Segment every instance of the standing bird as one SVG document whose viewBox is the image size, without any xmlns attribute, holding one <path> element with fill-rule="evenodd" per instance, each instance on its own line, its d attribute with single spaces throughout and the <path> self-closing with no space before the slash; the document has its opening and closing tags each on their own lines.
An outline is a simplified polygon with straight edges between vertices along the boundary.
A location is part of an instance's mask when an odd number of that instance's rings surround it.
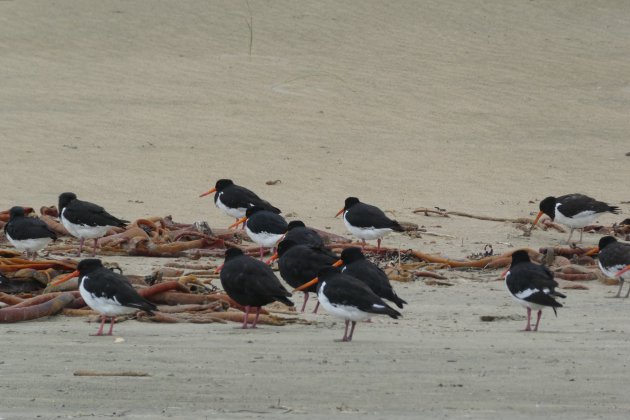
<svg viewBox="0 0 630 420">
<path fill-rule="evenodd" d="M 157 308 L 154 304 L 141 297 L 131 284 L 127 278 L 104 267 L 100 259 L 85 259 L 79 262 L 76 271 L 52 283 L 51 286 L 56 286 L 74 277 L 79 276 L 79 291 L 86 304 L 91 308 L 101 314 L 101 322 L 99 330 L 94 335 L 99 336 L 103 335 L 103 328 L 107 318 L 110 318 L 111 325 L 107 335 L 112 335 L 116 315 L 131 314 L 141 310 L 151 315 Z"/>
<path fill-rule="evenodd" d="M 619 208 L 597 200 L 582 194 L 577 193 L 565 195 L 558 197 L 547 197 L 540 202 L 539 207 L 540 211 L 532 225 L 531 230 L 535 226 L 542 215 L 546 213 L 552 220 L 570 227 L 570 234 L 567 243 L 571 243 L 570 242 L 574 229 L 580 229 L 580 242 L 582 241 L 583 229 L 586 226 L 591 224 L 600 214 L 608 212 L 615 214 L 619 214 Z"/>
<path fill-rule="evenodd" d="M 115 217 L 110 214 L 102 207 L 90 202 L 78 200 L 76 194 L 69 192 L 64 192 L 59 197 L 59 208 L 60 220 L 70 234 L 80 239 L 80 244 L 77 256 L 80 256 L 82 251 L 85 239 L 94 239 L 94 246 L 92 256 L 96 255 L 97 242 L 98 238 L 102 237 L 106 234 L 108 230 L 114 227 L 125 227 L 129 222 Z"/>
<path fill-rule="evenodd" d="M 317 282 L 318 297 L 320 304 L 332 315 L 345 320 L 345 327 L 344 336 L 340 341 L 347 342 L 351 341 L 357 321 L 364 321 L 369 319 L 372 314 L 384 314 L 396 319 L 401 316 L 399 312 L 389 306 L 363 282 L 351 276 L 341 273 L 338 267 L 327 266 L 321 269 L 316 278 L 296 289 L 296 291 L 304 290 Z M 352 324 L 349 334 L 348 329 L 350 322 Z"/>
<path fill-rule="evenodd" d="M 352 276 L 362 281 L 377 295 L 392 302 L 402 309 L 406 301 L 398 297 L 390 283 L 388 278 L 384 271 L 370 261 L 366 259 L 360 248 L 356 247 L 350 247 L 343 250 L 341 254 L 341 261 L 343 264 L 342 273 Z"/>
<path fill-rule="evenodd" d="M 343 218 L 345 226 L 352 234 L 361 239 L 364 246 L 366 240 L 370 240 L 377 239 L 377 251 L 380 249 L 381 239 L 386 235 L 393 231 L 401 232 L 404 231 L 403 227 L 396 221 L 388 218 L 380 209 L 374 206 L 360 202 L 358 198 L 354 197 L 348 197 L 345 201 L 344 207 L 337 212 L 336 217 L 343 213 Z"/>
<path fill-rule="evenodd" d="M 33 259 L 37 256 L 37 252 L 45 247 L 48 243 L 57 239 L 57 234 L 49 228 L 47 224 L 40 219 L 26 216 L 26 211 L 24 207 L 14 206 L 9 211 L 10 219 L 4 227 L 5 234 L 10 243 L 17 249 L 22 252 L 26 252 L 26 256 L 29 260 L 31 253 Z"/>
<path fill-rule="evenodd" d="M 279 241 L 287 231 L 288 227 L 286 220 L 278 214 L 257 206 L 254 206 L 247 209 L 244 217 L 240 219 L 229 227 L 235 227 L 244 222 L 247 235 L 260 246 L 260 257 L 262 260 L 264 253 L 264 248 L 274 248 Z"/>
<path fill-rule="evenodd" d="M 558 297 L 565 298 L 566 296 L 554 290 L 559 285 L 554 279 L 553 273 L 546 267 L 531 262 L 526 250 L 517 250 L 512 255 L 512 261 L 509 269 L 504 272 L 506 286 L 512 297 L 521 305 L 527 308 L 527 323 L 525 331 L 531 331 L 531 313 L 532 309 L 538 311 L 534 330 L 537 332 L 542 313 L 542 308 L 551 306 L 557 317 L 556 308 L 564 306 L 558 302 L 553 298 Z"/>
<path fill-rule="evenodd" d="M 262 199 L 252 191 L 244 187 L 234 184 L 232 180 L 228 179 L 221 179 L 216 182 L 215 187 L 200 195 L 200 198 L 215 192 L 214 199 L 215 205 L 225 213 L 237 219 L 244 217 L 248 208 L 257 206 L 269 211 L 279 214 L 281 210 L 273 206 L 268 202 Z"/>
<path fill-rule="evenodd" d="M 620 283 L 617 295 L 614 297 L 619 297 L 625 280 L 630 280 L 630 274 L 623 270 L 630 264 L 630 244 L 626 243 L 618 242 L 617 239 L 611 236 L 605 236 L 600 239 L 598 246 L 591 253 L 599 251 L 598 264 L 604 275 L 613 278 L 618 276 Z M 630 288 L 625 296 L 627 299 L 630 294 Z"/>
<path fill-rule="evenodd" d="M 277 255 L 279 256 L 278 265 L 281 277 L 293 288 L 297 288 L 308 282 L 317 276 L 320 269 L 324 267 L 333 265 L 338 259 L 335 255 L 331 255 L 327 252 L 322 251 L 320 248 L 298 243 L 291 239 L 284 238 L 278 245 Z M 317 289 L 316 284 L 302 291 L 304 294 L 304 301 L 300 312 L 304 312 L 309 296 L 309 292 L 317 293 Z M 319 306 L 319 301 L 313 312 L 316 313 Z"/>
<path fill-rule="evenodd" d="M 315 248 L 333 257 L 337 257 L 337 255 L 326 247 L 325 241 L 319 233 L 313 229 L 305 226 L 304 222 L 297 220 L 295 220 L 288 223 L 288 230 L 283 239 L 284 240 L 291 240 L 299 244 L 307 245 L 313 248 Z"/>
<path fill-rule="evenodd" d="M 241 305 L 245 306 L 245 310 L 242 328 L 247 330 L 250 307 L 256 307 L 256 316 L 250 328 L 256 328 L 261 306 L 266 305 L 275 301 L 279 301 L 289 306 L 294 306 L 293 302 L 287 298 L 291 295 L 280 282 L 269 266 L 262 262 L 246 255 L 238 248 L 229 248 L 225 254 L 225 261 L 220 272 L 220 280 L 223 287 L 228 296 Z"/>
</svg>

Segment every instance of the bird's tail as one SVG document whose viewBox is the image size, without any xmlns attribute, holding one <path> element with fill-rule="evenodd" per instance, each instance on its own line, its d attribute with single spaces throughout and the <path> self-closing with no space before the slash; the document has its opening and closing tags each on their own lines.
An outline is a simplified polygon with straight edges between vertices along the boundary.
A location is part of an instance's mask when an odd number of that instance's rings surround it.
<svg viewBox="0 0 630 420">
<path fill-rule="evenodd" d="M 407 304 L 407 302 L 401 298 L 399 297 L 394 293 L 392 297 L 389 300 L 393 302 L 397 307 L 402 309 L 403 308 L 403 304 Z"/>
<path fill-rule="evenodd" d="M 276 296 L 276 300 L 288 306 L 293 307 L 294 305 L 294 303 L 289 299 L 285 296 Z"/>
<path fill-rule="evenodd" d="M 608 211 L 614 214 L 619 214 L 620 211 L 619 207 L 615 206 L 609 206 Z"/>
</svg>

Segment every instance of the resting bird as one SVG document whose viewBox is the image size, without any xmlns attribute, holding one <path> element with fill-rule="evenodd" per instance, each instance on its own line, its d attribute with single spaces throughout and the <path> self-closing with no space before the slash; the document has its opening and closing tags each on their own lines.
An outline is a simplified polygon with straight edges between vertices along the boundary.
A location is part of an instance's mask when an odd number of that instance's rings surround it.
<svg viewBox="0 0 630 420">
<path fill-rule="evenodd" d="M 225 213 L 237 219 L 244 217 L 247 209 L 251 207 L 256 206 L 275 213 L 281 213 L 280 209 L 273 206 L 268 202 L 262 199 L 252 191 L 244 187 L 237 185 L 230 179 L 221 179 L 216 182 L 215 187 L 200 195 L 200 198 L 215 192 L 214 198 L 215 206 Z"/>
<path fill-rule="evenodd" d="M 540 210 L 531 228 L 533 228 L 543 214 L 548 215 L 552 220 L 570 227 L 570 234 L 567 243 L 571 243 L 570 242 L 574 229 L 580 229 L 580 242 L 582 241 L 583 229 L 586 226 L 592 224 L 600 214 L 608 212 L 618 214 L 619 208 L 615 206 L 611 206 L 606 203 L 598 201 L 588 196 L 576 193 L 557 197 L 547 197 L 540 202 L 539 207 Z"/>
<path fill-rule="evenodd" d="M 103 335 L 104 324 L 108 318 L 112 319 L 108 335 L 112 335 L 116 315 L 133 314 L 138 311 L 144 311 L 151 315 L 157 308 L 154 304 L 141 297 L 131 284 L 127 278 L 104 267 L 100 259 L 85 259 L 79 262 L 76 271 L 50 284 L 56 286 L 74 277 L 79 277 L 79 291 L 86 304 L 91 308 L 101 314 L 101 322 L 100 327 L 95 336 Z"/>
<path fill-rule="evenodd" d="M 403 305 L 408 303 L 399 297 L 398 297 L 390 283 L 388 278 L 384 271 L 370 261 L 366 259 L 360 248 L 356 247 L 350 247 L 343 250 L 341 254 L 341 261 L 343 264 L 342 271 L 343 273 L 354 277 L 364 282 L 375 294 L 396 304 L 399 308 L 403 308 Z"/>
<path fill-rule="evenodd" d="M 339 210 L 335 217 L 343 213 L 344 224 L 350 233 L 362 240 L 364 246 L 366 240 L 370 240 L 377 239 L 377 251 L 380 249 L 381 239 L 386 235 L 393 231 L 401 232 L 404 231 L 403 227 L 396 221 L 388 218 L 383 211 L 376 207 L 359 201 L 357 197 L 347 197 L 343 208 Z"/>
<path fill-rule="evenodd" d="M 242 328 L 247 330 L 249 312 L 252 307 L 256 308 L 256 316 L 250 328 L 255 328 L 259 317 L 261 307 L 277 300 L 289 306 L 294 306 L 293 302 L 287 298 L 291 295 L 280 282 L 269 266 L 262 262 L 246 255 L 238 248 L 229 248 L 225 254 L 225 260 L 220 273 L 220 280 L 223 287 L 228 296 L 241 305 L 245 306 L 245 310 Z"/>
<path fill-rule="evenodd" d="M 45 247 L 52 241 L 57 240 L 57 234 L 49 228 L 47 224 L 40 219 L 26 216 L 25 208 L 17 206 L 13 206 L 9 211 L 10 219 L 4 227 L 5 234 L 10 243 L 21 252 L 25 252 L 28 260 L 32 254 L 33 259 L 37 256 L 37 252 Z"/>
<path fill-rule="evenodd" d="M 512 255 L 512 261 L 509 269 L 503 273 L 508 290 L 515 301 L 527 308 L 527 323 L 525 331 L 531 331 L 531 313 L 532 309 L 538 311 L 534 330 L 537 332 L 542 313 L 543 307 L 551 307 L 557 316 L 556 308 L 564 306 L 555 300 L 556 297 L 566 298 L 566 296 L 554 290 L 559 285 L 554 279 L 553 273 L 547 267 L 532 263 L 526 250 L 517 250 Z"/>
<path fill-rule="evenodd" d="M 78 252 L 79 257 L 82 251 L 85 239 L 94 239 L 94 246 L 92 256 L 96 256 L 96 251 L 98 238 L 103 237 L 112 227 L 125 227 L 129 222 L 115 217 L 110 214 L 101 206 L 85 201 L 78 200 L 76 194 L 69 192 L 64 192 L 59 197 L 59 208 L 60 220 L 71 235 L 80 239 L 80 244 Z"/>
<path fill-rule="evenodd" d="M 630 264 L 630 244 L 626 243 L 618 242 L 617 239 L 611 236 L 605 236 L 600 239 L 598 246 L 593 253 L 599 251 L 598 264 L 604 275 L 611 278 L 619 277 L 620 282 L 618 291 L 615 297 L 619 297 L 625 280 L 630 278 L 628 271 L 624 271 Z M 624 297 L 627 298 L 630 294 L 630 288 Z"/>
<path fill-rule="evenodd" d="M 286 220 L 280 215 L 257 206 L 247 208 L 245 216 L 229 227 L 234 227 L 241 223 L 245 223 L 245 230 L 247 234 L 253 241 L 259 245 L 260 249 L 260 258 L 262 259 L 264 255 L 264 248 L 275 248 L 276 245 L 282 238 L 287 231 L 288 226 Z"/>
<path fill-rule="evenodd" d="M 300 287 L 296 291 L 303 290 L 318 282 L 317 288 L 319 301 L 326 311 L 337 317 L 345 320 L 345 326 L 344 337 L 339 341 L 348 342 L 352 340 L 356 322 L 368 320 L 372 314 L 384 314 L 396 319 L 401 316 L 399 312 L 389 306 L 363 282 L 351 276 L 341 273 L 338 267 L 327 266 L 321 269 L 316 278 Z M 349 323 L 352 329 L 348 332 Z"/>
</svg>

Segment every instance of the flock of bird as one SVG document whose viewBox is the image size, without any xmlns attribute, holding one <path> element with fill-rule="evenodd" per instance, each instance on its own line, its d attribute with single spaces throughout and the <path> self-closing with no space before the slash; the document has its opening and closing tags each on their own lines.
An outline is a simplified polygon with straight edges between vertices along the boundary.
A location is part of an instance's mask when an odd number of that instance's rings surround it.
<svg viewBox="0 0 630 420">
<path fill-rule="evenodd" d="M 260 246 L 260 260 L 246 255 L 239 249 L 231 248 L 226 251 L 224 264 L 220 267 L 220 281 L 226 293 L 245 308 L 242 328 L 255 328 L 261 307 L 275 301 L 294 307 L 288 292 L 268 264 L 277 259 L 280 277 L 295 290 L 304 292 L 303 313 L 310 293 L 316 293 L 318 301 L 314 313 L 322 305 L 327 312 L 346 321 L 342 341 L 351 341 L 356 324 L 378 314 L 398 318 L 402 314 L 384 301 L 393 302 L 400 310 L 407 302 L 396 295 L 384 271 L 367 259 L 359 247 L 346 248 L 339 257 L 325 247 L 324 242 L 317 232 L 300 221 L 288 222 L 280 215 L 281 211 L 248 189 L 235 184 L 230 179 L 222 179 L 200 197 L 214 193 L 215 206 L 237 220 L 230 228 L 242 224 L 248 236 Z M 102 335 L 105 319 L 112 318 L 108 335 L 112 334 L 115 316 L 142 310 L 150 313 L 157 308 L 138 294 L 125 277 L 104 267 L 99 259 L 90 258 L 80 261 L 76 271 L 52 283 L 56 286 L 78 275 L 80 294 L 89 306 L 101 314 L 102 322 L 96 335 Z M 551 307 L 554 311 L 563 305 L 555 299 L 566 297 L 554 289 L 559 286 L 549 268 L 531 262 L 526 250 L 513 252 L 511 265 L 503 274 L 507 288 L 513 298 L 527 309 L 527 331 L 531 330 L 531 310 L 538 311 L 533 331 L 538 329 L 543 307 Z M 78 255 L 82 252 L 85 239 L 94 239 L 92 257 L 96 255 L 97 241 L 112 227 L 124 227 L 128 221 L 112 216 L 101 206 L 78 199 L 74 193 L 67 192 L 59 195 L 59 218 L 70 234 L 80 239 Z M 607 212 L 617 214 L 620 209 L 581 194 L 572 194 L 558 197 L 548 197 L 540 202 L 539 211 L 532 228 L 545 213 L 553 220 L 566 225 L 571 229 L 569 242 L 575 229 L 581 229 L 592 223 L 598 215 Z M 394 231 L 404 231 L 399 223 L 387 217 L 378 207 L 361 202 L 357 197 L 348 197 L 336 216 L 342 215 L 346 229 L 363 242 L 376 239 L 378 249 L 384 236 Z M 56 240 L 56 234 L 41 220 L 28 216 L 23 207 L 12 207 L 5 231 L 7 239 L 19 250 L 33 257 L 51 241 Z M 620 278 L 619 298 L 624 279 L 630 272 L 630 244 L 619 242 L 613 237 L 607 235 L 598 242 L 599 266 L 605 275 Z M 265 248 L 278 249 L 267 263 L 262 261 Z M 256 312 L 252 325 L 248 325 L 249 313 L 252 309 Z"/>
</svg>

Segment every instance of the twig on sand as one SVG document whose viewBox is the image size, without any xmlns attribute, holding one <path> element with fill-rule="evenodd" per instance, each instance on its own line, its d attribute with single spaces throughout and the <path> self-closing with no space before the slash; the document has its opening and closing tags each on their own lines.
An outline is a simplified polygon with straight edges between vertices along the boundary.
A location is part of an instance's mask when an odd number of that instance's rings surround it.
<svg viewBox="0 0 630 420">
<path fill-rule="evenodd" d="M 83 376 L 106 377 L 116 376 L 133 377 L 146 377 L 151 376 L 147 373 L 143 372 L 129 371 L 111 372 L 97 371 L 82 370 L 78 370 L 73 373 L 74 376 Z"/>
</svg>

